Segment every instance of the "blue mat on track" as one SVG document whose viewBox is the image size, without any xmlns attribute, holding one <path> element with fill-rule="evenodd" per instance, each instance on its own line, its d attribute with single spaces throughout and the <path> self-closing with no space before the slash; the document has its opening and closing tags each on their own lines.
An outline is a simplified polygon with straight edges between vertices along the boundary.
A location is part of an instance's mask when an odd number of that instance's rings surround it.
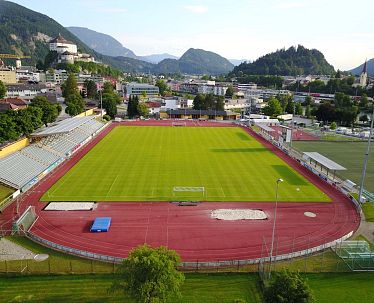
<svg viewBox="0 0 374 303">
<path fill-rule="evenodd" d="M 108 232 L 111 224 L 111 217 L 96 217 L 91 227 L 90 231 L 93 232 Z"/>
</svg>

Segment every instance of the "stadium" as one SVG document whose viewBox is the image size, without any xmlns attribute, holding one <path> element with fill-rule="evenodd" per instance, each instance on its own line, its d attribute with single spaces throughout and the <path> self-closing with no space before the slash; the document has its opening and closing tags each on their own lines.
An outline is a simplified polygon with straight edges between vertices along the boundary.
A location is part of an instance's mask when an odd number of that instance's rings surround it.
<svg viewBox="0 0 374 303">
<path fill-rule="evenodd" d="M 6 188 L 13 188 L 16 194 L 2 206 L 2 232 L 24 233 L 33 240 L 49 247 L 72 254 L 99 260 L 119 262 L 136 246 L 146 243 L 152 246 L 166 246 L 177 251 L 186 266 L 193 263 L 226 265 L 231 263 L 252 264 L 273 258 L 279 260 L 312 253 L 332 246 L 350 237 L 360 224 L 360 215 L 351 200 L 334 186 L 319 176 L 247 126 L 223 122 L 158 120 L 102 123 L 93 116 L 68 119 L 33 135 L 33 144 L 0 160 L 0 180 Z M 107 218 L 103 225 L 94 226 L 98 218 Z"/>
</svg>

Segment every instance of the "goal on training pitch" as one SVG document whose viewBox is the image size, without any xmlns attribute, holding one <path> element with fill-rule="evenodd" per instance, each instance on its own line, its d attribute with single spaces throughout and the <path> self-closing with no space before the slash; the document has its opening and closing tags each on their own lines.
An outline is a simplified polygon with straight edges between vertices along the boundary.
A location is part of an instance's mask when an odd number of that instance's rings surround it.
<svg viewBox="0 0 374 303">
<path fill-rule="evenodd" d="M 181 121 L 179 122 L 172 122 L 172 126 L 175 127 L 185 127 L 186 126 L 186 122 Z"/>
<path fill-rule="evenodd" d="M 184 200 L 193 200 L 195 201 L 202 200 L 205 198 L 206 190 L 205 192 L 205 187 L 201 187 L 181 186 L 176 186 L 174 187 L 173 188 L 173 197 L 177 200 L 183 201 Z"/>
</svg>

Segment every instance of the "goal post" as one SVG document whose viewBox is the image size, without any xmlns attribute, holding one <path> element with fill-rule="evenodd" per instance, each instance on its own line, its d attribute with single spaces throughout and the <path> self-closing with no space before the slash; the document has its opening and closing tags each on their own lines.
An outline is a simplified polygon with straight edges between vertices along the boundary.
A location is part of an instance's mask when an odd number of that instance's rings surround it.
<svg viewBox="0 0 374 303">
<path fill-rule="evenodd" d="M 205 187 L 180 186 L 174 186 L 173 189 L 173 196 L 175 199 L 182 200 L 201 200 L 205 198 L 206 194 L 206 192 Z"/>
<path fill-rule="evenodd" d="M 172 126 L 175 127 L 186 127 L 187 126 L 186 122 L 181 121 L 179 122 L 172 122 Z"/>
<path fill-rule="evenodd" d="M 35 208 L 34 206 L 29 206 L 17 220 L 13 222 L 12 230 L 12 234 L 18 234 L 27 232 L 37 219 L 38 217 L 36 213 Z"/>
</svg>

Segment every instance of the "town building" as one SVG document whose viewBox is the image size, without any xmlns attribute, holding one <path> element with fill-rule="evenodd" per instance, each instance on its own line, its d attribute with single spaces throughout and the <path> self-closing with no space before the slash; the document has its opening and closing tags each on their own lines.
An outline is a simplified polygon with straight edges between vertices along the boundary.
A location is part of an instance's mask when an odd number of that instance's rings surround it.
<svg viewBox="0 0 374 303">
<path fill-rule="evenodd" d="M 227 111 L 204 110 L 184 109 L 179 109 L 175 110 L 160 110 L 160 118 L 165 119 L 183 119 L 192 120 L 190 119 L 199 120 L 215 120 L 219 121 L 224 120 L 236 120 L 240 118 L 240 114 Z"/>
<path fill-rule="evenodd" d="M 16 71 L 12 69 L 4 67 L 0 67 L 0 81 L 1 81 L 5 84 L 13 84 L 17 83 L 16 75 Z"/>
<path fill-rule="evenodd" d="M 27 107 L 28 103 L 27 101 L 20 98 L 6 98 L 4 99 L 0 99 L 0 113 L 3 113 L 9 110 L 15 110 L 24 109 Z"/>
<path fill-rule="evenodd" d="M 367 67 L 367 61 L 365 61 L 362 72 L 360 75 L 359 84 L 362 87 L 366 87 L 367 85 L 368 78 Z"/>
<path fill-rule="evenodd" d="M 125 88 L 126 90 L 126 98 L 128 98 L 133 95 L 138 96 L 145 94 L 145 95 L 150 96 L 154 96 L 159 95 L 159 88 L 156 86 L 148 84 L 131 82 L 133 83 L 128 83 Z"/>
<path fill-rule="evenodd" d="M 38 95 L 47 93 L 47 88 L 45 84 L 14 84 L 12 85 L 8 85 L 7 88 L 7 98 L 18 97 L 25 99 L 32 99 Z"/>
</svg>

